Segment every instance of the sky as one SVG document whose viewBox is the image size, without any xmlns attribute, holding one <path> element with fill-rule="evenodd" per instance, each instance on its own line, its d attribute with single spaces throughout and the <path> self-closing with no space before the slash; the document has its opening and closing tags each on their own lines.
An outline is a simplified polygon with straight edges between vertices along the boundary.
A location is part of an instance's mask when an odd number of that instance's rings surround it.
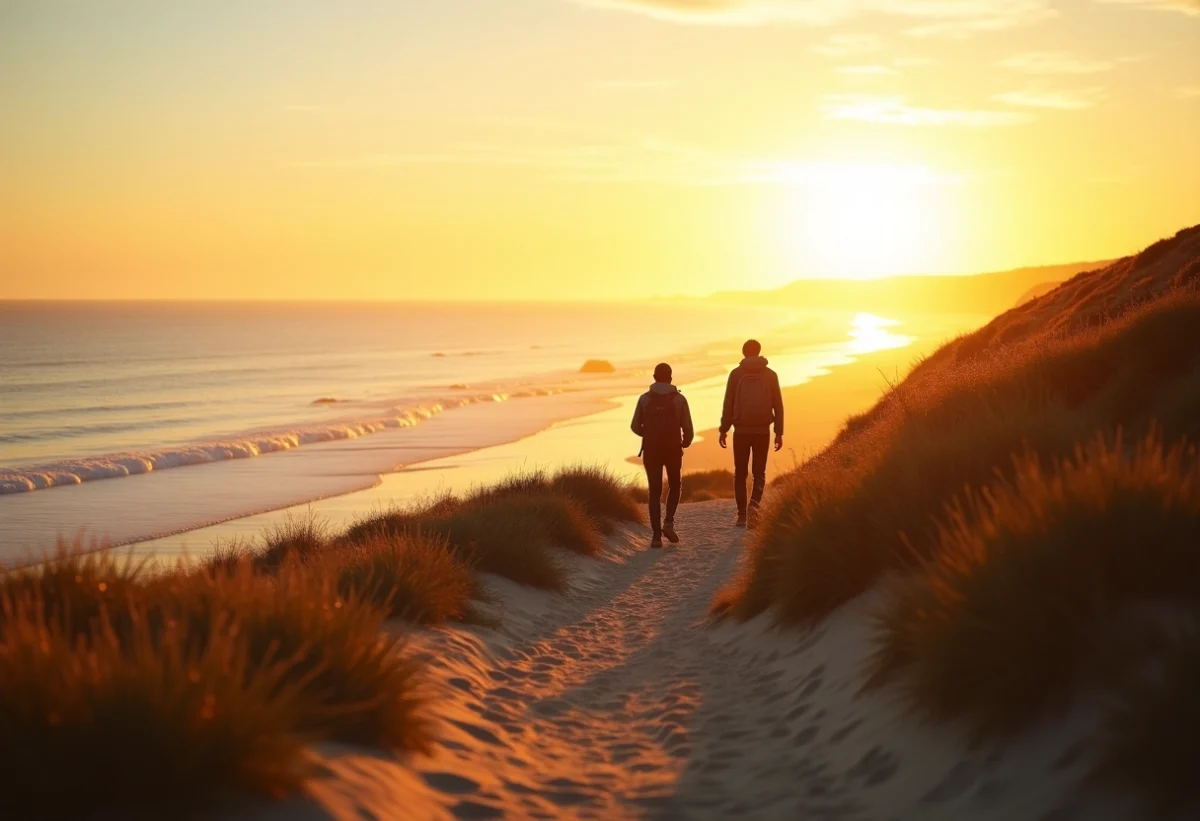
<svg viewBox="0 0 1200 821">
<path fill-rule="evenodd" d="M 1200 220 L 1200 0 L 357 0 L 338 3 L 313 0 L 0 0 L 0 298 L 339 299 L 592 299 L 768 288 L 805 277 L 869 277 L 903 273 L 963 273 L 1116 257 Z"/>
</svg>

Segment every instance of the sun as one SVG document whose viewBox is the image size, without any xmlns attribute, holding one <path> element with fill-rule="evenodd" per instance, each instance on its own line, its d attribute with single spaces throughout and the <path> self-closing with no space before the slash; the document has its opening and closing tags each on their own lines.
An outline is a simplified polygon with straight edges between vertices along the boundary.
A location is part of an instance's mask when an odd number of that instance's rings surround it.
<svg viewBox="0 0 1200 821">
<path fill-rule="evenodd" d="M 802 266 L 804 274 L 815 277 L 868 278 L 897 273 L 922 271 L 935 256 L 936 224 L 933 199 L 940 180 L 923 167 L 857 164 L 817 164 L 796 167 L 789 182 L 793 183 L 790 241 L 797 264 Z"/>
</svg>

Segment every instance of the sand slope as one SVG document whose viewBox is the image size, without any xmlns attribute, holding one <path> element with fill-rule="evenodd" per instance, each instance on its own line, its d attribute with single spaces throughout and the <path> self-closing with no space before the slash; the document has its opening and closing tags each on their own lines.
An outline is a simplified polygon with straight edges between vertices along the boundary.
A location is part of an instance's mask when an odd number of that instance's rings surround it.
<svg viewBox="0 0 1200 821">
<path fill-rule="evenodd" d="M 927 728 L 903 714 L 888 695 L 857 696 L 868 631 L 862 602 L 847 608 L 811 634 L 773 631 L 763 622 L 712 627 L 705 622 L 706 607 L 740 559 L 742 533 L 731 526 L 732 503 L 722 501 L 682 506 L 678 521 L 684 544 L 659 551 L 646 549 L 646 534 L 629 529 L 612 538 L 602 560 L 575 559 L 574 591 L 558 598 L 493 581 L 505 625 L 497 630 L 445 629 L 419 639 L 431 662 L 431 686 L 441 694 L 442 737 L 434 754 L 401 762 L 359 750 L 322 749 L 324 775 L 312 783 L 311 800 L 274 808 L 281 818 L 555 818 L 968 819 L 1028 819 L 1042 821 L 1120 817 L 1113 806 L 1083 803 L 1070 792 L 1086 756 L 1087 715 L 1068 717 L 1043 734 L 1018 739 L 1003 749 L 967 750 L 951 727 Z"/>
</svg>

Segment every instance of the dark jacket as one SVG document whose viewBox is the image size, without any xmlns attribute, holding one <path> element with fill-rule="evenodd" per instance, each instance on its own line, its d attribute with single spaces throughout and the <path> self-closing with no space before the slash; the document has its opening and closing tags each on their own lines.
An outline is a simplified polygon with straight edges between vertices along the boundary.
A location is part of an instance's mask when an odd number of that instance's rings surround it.
<svg viewBox="0 0 1200 821">
<path fill-rule="evenodd" d="M 648 391 L 639 397 L 632 420 L 631 427 L 633 433 L 639 436 L 644 436 L 643 417 L 644 409 L 649 401 L 652 394 L 673 394 L 674 404 L 682 435 L 682 448 L 688 448 L 694 439 L 694 430 L 689 407 L 686 399 L 675 386 L 668 383 L 655 382 L 650 387 Z"/>
<path fill-rule="evenodd" d="M 720 433 L 727 433 L 732 426 L 742 433 L 757 434 L 770 434 L 770 426 L 751 426 L 739 425 L 735 415 L 735 408 L 734 404 L 738 386 L 741 379 L 747 371 L 760 370 L 764 371 L 772 392 L 772 399 L 774 430 L 777 435 L 782 435 L 784 431 L 784 411 L 780 386 L 777 374 L 767 366 L 768 360 L 761 356 L 743 358 L 738 366 L 730 373 L 725 394 L 720 429 Z"/>
</svg>

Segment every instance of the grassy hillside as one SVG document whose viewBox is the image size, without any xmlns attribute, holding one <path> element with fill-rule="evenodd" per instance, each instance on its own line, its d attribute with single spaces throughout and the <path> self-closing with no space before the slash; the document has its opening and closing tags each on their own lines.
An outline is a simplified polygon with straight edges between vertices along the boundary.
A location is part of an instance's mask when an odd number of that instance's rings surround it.
<svg viewBox="0 0 1200 821">
<path fill-rule="evenodd" d="M 1142 616 L 1147 608 L 1165 608 L 1172 622 L 1200 609 L 1200 472 L 1194 443 L 1200 439 L 1200 236 L 1199 225 L 1097 271 L 1083 273 L 933 353 L 867 413 L 852 419 L 828 449 L 777 482 L 761 528 L 752 538 L 744 571 L 713 605 L 717 613 L 745 619 L 767 611 L 783 624 L 812 625 L 866 591 L 873 591 L 878 628 L 872 681 L 899 685 L 917 709 L 939 717 L 964 719 L 979 736 L 1013 732 L 1062 703 L 1085 682 L 1127 689 L 1129 673 L 1147 665 L 1130 661 L 1131 648 L 1147 646 L 1162 625 Z M 1113 740 L 1112 756 L 1130 755 L 1132 740 Z M 1142 768 L 1165 781 L 1171 769 Z M 1156 784 L 1157 795 L 1180 786 Z"/>
<path fill-rule="evenodd" d="M 471 494 L 365 519 L 342 534 L 311 518 L 287 520 L 252 544 L 227 545 L 202 564 L 156 575 L 107 551 L 84 553 L 79 545 L 61 545 L 58 554 L 39 566 L 0 574 L 0 791 L 13 806 L 37 807 L 48 817 L 134 817 L 185 817 L 238 793 L 282 794 L 297 789 L 308 773 L 305 745 L 326 739 L 403 750 L 426 749 L 432 732 L 418 661 L 405 651 L 405 631 L 387 623 L 394 620 L 421 625 L 480 620 L 474 601 L 488 596 L 476 572 L 486 570 L 541 589 L 566 590 L 560 550 L 593 555 L 615 520 L 641 520 L 627 488 L 600 469 L 572 468 L 555 473 L 520 476 Z"/>
</svg>

